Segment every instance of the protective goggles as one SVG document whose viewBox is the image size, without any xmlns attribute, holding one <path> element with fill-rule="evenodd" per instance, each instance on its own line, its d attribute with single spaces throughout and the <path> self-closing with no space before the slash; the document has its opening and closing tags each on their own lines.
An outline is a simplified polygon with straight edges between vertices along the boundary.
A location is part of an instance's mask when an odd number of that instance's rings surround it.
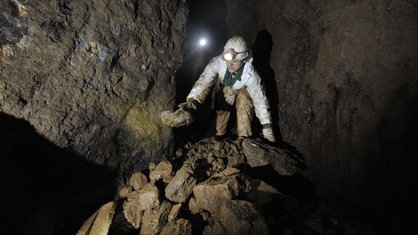
<svg viewBox="0 0 418 235">
<path fill-rule="evenodd" d="M 233 49 L 232 48 L 227 50 L 222 53 L 222 58 L 226 61 L 232 61 L 236 59 L 237 55 L 243 53 L 247 52 L 247 50 L 241 52 L 237 52 Z"/>
</svg>

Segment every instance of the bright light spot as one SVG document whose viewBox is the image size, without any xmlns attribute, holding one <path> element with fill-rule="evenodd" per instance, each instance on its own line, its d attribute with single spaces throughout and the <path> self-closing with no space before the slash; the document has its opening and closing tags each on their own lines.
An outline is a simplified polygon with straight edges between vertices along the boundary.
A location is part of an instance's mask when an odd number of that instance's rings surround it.
<svg viewBox="0 0 418 235">
<path fill-rule="evenodd" d="M 199 44 L 201 46 L 205 46 L 207 43 L 206 39 L 202 38 L 204 39 L 200 39 Z"/>
<path fill-rule="evenodd" d="M 233 55 L 231 53 L 228 53 L 224 54 L 224 59 L 227 61 L 231 61 L 233 59 Z"/>
</svg>

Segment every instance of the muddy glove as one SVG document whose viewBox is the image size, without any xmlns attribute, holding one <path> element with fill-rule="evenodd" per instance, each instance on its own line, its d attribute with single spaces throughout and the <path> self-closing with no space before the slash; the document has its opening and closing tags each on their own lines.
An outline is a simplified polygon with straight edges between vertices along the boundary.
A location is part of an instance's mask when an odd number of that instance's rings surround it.
<svg viewBox="0 0 418 235">
<path fill-rule="evenodd" d="M 192 98 L 188 98 L 186 102 L 179 104 L 178 107 L 183 109 L 186 110 L 196 110 L 200 103 L 196 100 Z"/>
<path fill-rule="evenodd" d="M 276 142 L 274 134 L 270 123 L 266 124 L 263 124 L 262 127 L 263 127 L 262 129 L 262 133 L 264 138 L 271 142 Z"/>
</svg>

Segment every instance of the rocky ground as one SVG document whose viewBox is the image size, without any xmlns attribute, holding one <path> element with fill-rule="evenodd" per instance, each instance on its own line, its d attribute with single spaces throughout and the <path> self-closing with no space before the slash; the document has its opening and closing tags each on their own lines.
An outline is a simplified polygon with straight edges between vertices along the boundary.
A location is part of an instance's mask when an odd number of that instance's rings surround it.
<svg viewBox="0 0 418 235">
<path fill-rule="evenodd" d="M 178 149 L 174 159 L 151 164 L 148 170 L 134 173 L 127 184 L 120 188 L 118 198 L 104 205 L 86 220 L 77 234 L 213 234 L 373 234 L 365 224 L 361 214 L 352 206 L 337 196 L 329 196 L 325 197 L 317 195 L 309 182 L 298 174 L 305 169 L 303 158 L 283 146 L 272 146 L 257 139 L 231 140 L 233 139 L 216 140 L 212 138 L 207 138 L 195 143 L 189 143 Z"/>
</svg>

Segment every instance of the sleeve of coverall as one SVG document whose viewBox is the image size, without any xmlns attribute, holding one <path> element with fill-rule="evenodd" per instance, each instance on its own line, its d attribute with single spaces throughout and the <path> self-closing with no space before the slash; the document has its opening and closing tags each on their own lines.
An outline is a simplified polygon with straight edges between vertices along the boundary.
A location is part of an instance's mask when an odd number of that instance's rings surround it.
<svg viewBox="0 0 418 235">
<path fill-rule="evenodd" d="M 205 68 L 203 72 L 199 77 L 199 78 L 195 83 L 187 97 L 187 99 L 196 99 L 199 103 L 203 103 L 211 88 L 214 84 L 218 76 L 219 65 L 217 60 L 214 57 Z"/>
<path fill-rule="evenodd" d="M 266 124 L 271 123 L 271 116 L 269 110 L 269 103 L 267 99 L 263 88 L 261 84 L 261 79 L 257 72 L 253 70 L 252 72 L 253 74 L 252 78 L 250 78 L 247 84 L 246 83 L 248 93 L 249 93 L 253 101 L 255 112 L 261 124 Z"/>
</svg>

